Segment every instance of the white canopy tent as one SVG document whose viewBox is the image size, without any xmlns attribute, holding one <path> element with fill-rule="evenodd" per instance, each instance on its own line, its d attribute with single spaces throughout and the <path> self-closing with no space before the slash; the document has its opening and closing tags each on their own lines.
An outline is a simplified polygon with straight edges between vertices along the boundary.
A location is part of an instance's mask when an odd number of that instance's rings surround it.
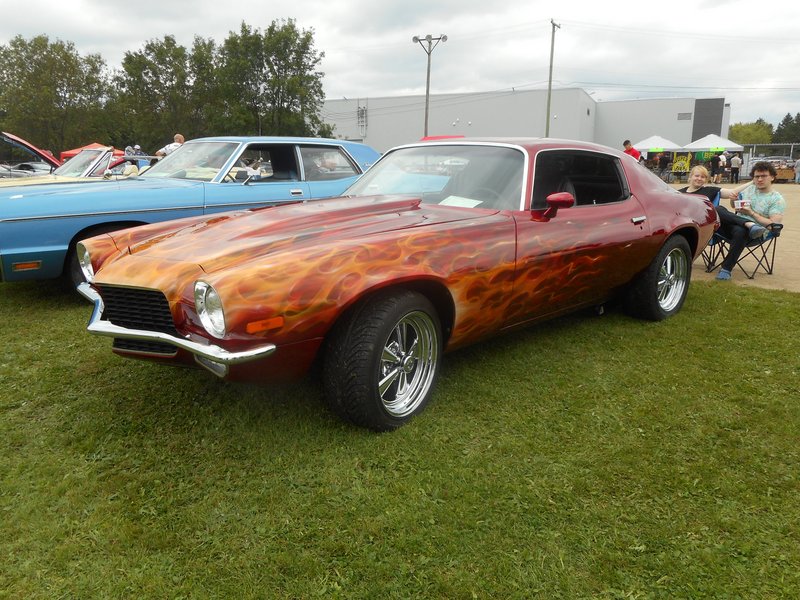
<svg viewBox="0 0 800 600">
<path fill-rule="evenodd" d="M 654 135 L 632 145 L 634 148 L 642 152 L 672 152 L 682 150 L 682 146 L 670 140 L 660 136 Z"/>
<path fill-rule="evenodd" d="M 722 152 L 726 150 L 739 151 L 743 151 L 744 147 L 726 138 L 714 134 L 710 134 L 683 147 L 683 150 L 687 151 L 698 152 L 703 151 Z"/>
</svg>

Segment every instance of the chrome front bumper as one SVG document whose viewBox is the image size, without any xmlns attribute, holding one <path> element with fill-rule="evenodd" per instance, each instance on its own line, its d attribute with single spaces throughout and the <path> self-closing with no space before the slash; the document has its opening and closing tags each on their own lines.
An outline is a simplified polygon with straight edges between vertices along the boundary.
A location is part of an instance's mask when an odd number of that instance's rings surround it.
<svg viewBox="0 0 800 600">
<path fill-rule="evenodd" d="M 276 346 L 272 344 L 265 344 L 249 350 L 240 352 L 230 352 L 216 345 L 199 343 L 191 340 L 155 331 L 132 329 L 115 325 L 109 321 L 103 319 L 104 304 L 102 298 L 90 284 L 83 282 L 77 288 L 78 292 L 94 304 L 94 309 L 86 329 L 91 333 L 103 336 L 125 339 L 158 342 L 169 344 L 192 353 L 199 364 L 213 373 L 221 377 L 225 376 L 230 365 L 240 364 L 269 356 L 276 350 Z"/>
</svg>

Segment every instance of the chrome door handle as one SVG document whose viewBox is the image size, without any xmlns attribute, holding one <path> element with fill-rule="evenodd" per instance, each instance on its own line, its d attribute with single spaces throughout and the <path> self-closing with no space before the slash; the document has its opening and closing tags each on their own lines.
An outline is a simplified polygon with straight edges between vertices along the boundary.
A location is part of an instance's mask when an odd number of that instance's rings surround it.
<svg viewBox="0 0 800 600">
<path fill-rule="evenodd" d="M 648 218 L 645 216 L 640 216 L 636 217 L 631 217 L 631 222 L 636 225 L 643 223 Z"/>
<path fill-rule="evenodd" d="M 294 189 L 290 190 L 290 195 L 295 196 L 302 196 L 303 194 L 303 190 L 301 189 Z"/>
</svg>

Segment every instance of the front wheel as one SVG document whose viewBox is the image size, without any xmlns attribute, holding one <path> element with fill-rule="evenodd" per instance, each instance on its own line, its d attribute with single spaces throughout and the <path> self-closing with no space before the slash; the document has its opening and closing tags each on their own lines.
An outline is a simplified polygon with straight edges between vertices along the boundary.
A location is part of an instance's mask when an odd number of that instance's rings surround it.
<svg viewBox="0 0 800 600">
<path fill-rule="evenodd" d="M 679 311 L 687 295 L 691 274 L 691 254 L 688 242 L 679 234 L 668 239 L 657 255 L 650 264 L 631 286 L 626 297 L 626 308 L 629 313 L 640 318 L 656 321 L 663 320 Z"/>
<path fill-rule="evenodd" d="M 440 322 L 435 309 L 428 299 L 418 293 L 406 290 L 392 290 L 369 299 L 356 307 L 338 323 L 332 332 L 326 345 L 323 370 L 323 377 L 326 399 L 331 408 L 342 417 L 356 424 L 377 431 L 388 431 L 403 425 L 424 409 L 432 392 L 440 364 L 442 339 Z"/>
</svg>

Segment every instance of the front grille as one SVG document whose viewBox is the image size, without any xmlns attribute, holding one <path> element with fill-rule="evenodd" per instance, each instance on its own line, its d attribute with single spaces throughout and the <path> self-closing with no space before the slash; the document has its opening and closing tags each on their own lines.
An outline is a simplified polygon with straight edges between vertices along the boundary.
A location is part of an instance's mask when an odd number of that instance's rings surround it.
<svg viewBox="0 0 800 600">
<path fill-rule="evenodd" d="M 168 301 L 162 292 L 154 290 L 109 286 L 97 286 L 105 306 L 104 318 L 117 326 L 148 331 L 154 331 L 178 336 L 169 307 Z M 169 344 L 139 340 L 114 338 L 114 348 L 130 351 L 166 355 L 174 355 L 176 351 L 175 347 Z"/>
</svg>

